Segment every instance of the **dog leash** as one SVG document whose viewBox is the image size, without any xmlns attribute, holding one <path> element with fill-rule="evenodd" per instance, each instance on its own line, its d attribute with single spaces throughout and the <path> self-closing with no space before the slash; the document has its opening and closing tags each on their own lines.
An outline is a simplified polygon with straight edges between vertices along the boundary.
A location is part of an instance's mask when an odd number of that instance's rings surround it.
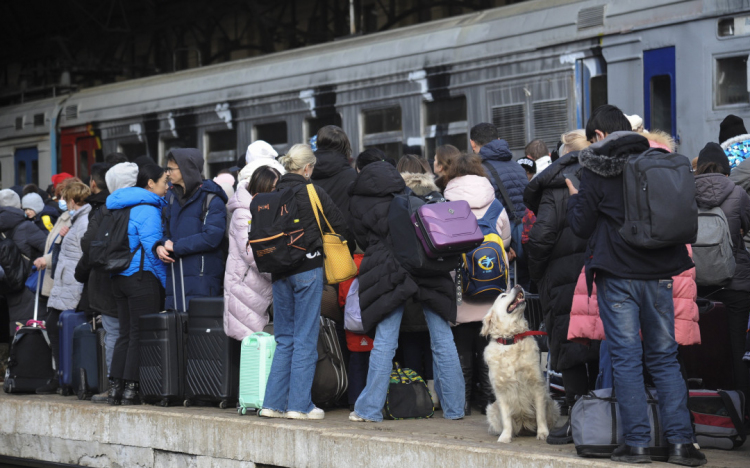
<svg viewBox="0 0 750 468">
<path fill-rule="evenodd" d="M 512 345 L 516 343 L 524 338 L 531 336 L 545 336 L 549 333 L 542 331 L 527 331 L 522 333 L 514 335 L 512 338 L 497 338 L 496 340 L 499 344 L 506 345 Z"/>
</svg>

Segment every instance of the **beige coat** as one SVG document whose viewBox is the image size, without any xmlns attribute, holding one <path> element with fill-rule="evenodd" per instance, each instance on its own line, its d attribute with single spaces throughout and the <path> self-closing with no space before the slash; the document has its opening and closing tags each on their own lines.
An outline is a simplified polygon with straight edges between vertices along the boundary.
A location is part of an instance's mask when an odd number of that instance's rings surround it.
<svg viewBox="0 0 750 468">
<path fill-rule="evenodd" d="M 51 251 L 53 243 L 60 244 L 63 238 L 59 234 L 63 226 L 71 227 L 71 221 L 69 211 L 65 211 L 57 220 L 52 230 L 47 237 L 43 257 L 46 261 L 47 267 L 44 272 L 44 277 L 41 294 L 48 298 L 53 287 L 54 281 L 51 277 L 52 255 Z"/>
</svg>

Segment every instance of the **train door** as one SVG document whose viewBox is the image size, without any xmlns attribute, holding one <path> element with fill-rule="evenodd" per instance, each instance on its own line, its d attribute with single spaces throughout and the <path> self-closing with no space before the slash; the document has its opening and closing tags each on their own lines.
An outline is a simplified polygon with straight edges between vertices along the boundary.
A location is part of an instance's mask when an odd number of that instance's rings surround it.
<svg viewBox="0 0 750 468">
<path fill-rule="evenodd" d="M 78 127 L 70 129 L 63 129 L 61 132 L 61 161 L 62 159 L 61 171 L 71 174 L 85 181 L 90 176 L 90 168 L 95 162 L 99 162 L 103 160 L 100 139 L 89 125 L 85 127 Z"/>
<path fill-rule="evenodd" d="M 651 130 L 661 130 L 668 133 L 677 139 L 676 124 L 676 94 L 675 71 L 675 46 L 644 51 L 643 57 L 644 79 L 644 116 L 645 128 Z"/>
<path fill-rule="evenodd" d="M 35 146 L 31 148 L 26 148 L 16 149 L 14 157 L 15 179 L 15 185 L 20 185 L 33 184 L 38 185 L 38 150 Z"/>
<path fill-rule="evenodd" d="M 575 69 L 576 79 L 576 87 L 577 109 L 576 118 L 577 128 L 585 128 L 586 123 L 596 108 L 600 106 L 608 103 L 607 74 L 607 64 L 603 57 L 599 56 L 595 56 L 577 60 Z"/>
</svg>

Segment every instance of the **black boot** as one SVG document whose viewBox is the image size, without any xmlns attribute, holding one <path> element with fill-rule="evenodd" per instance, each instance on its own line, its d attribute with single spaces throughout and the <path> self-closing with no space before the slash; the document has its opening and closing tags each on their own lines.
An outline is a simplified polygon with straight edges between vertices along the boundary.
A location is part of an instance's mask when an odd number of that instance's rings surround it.
<svg viewBox="0 0 750 468">
<path fill-rule="evenodd" d="M 91 403 L 104 404 L 108 403 L 109 390 L 113 385 L 113 379 L 108 379 L 108 387 L 104 389 L 101 393 L 92 395 L 91 399 Z"/>
<path fill-rule="evenodd" d="M 697 449 L 693 444 L 669 444 L 669 455 L 668 462 L 674 464 L 686 466 L 700 466 L 706 464 L 707 460 L 704 454 Z"/>
<path fill-rule="evenodd" d="M 123 383 L 122 379 L 111 379 L 111 384 L 108 393 L 107 403 L 110 405 L 120 405 L 123 392 Z"/>
<path fill-rule="evenodd" d="M 465 416 L 471 416 L 471 411 L 472 384 L 473 382 L 473 353 L 470 347 L 467 349 L 463 346 L 458 348 L 459 352 L 459 359 L 465 383 Z"/>
<path fill-rule="evenodd" d="M 124 387 L 122 394 L 121 404 L 124 406 L 127 405 L 136 405 L 140 404 L 139 389 L 139 383 L 135 381 L 126 381 Z"/>
<path fill-rule="evenodd" d="M 568 444 L 573 443 L 572 431 L 570 421 L 567 421 L 563 426 L 550 432 L 547 439 L 547 444 L 557 445 Z"/>
<path fill-rule="evenodd" d="M 49 379 L 46 384 L 36 389 L 36 394 L 44 395 L 53 394 L 57 392 L 59 385 L 57 376 Z"/>
<path fill-rule="evenodd" d="M 489 375 L 489 369 L 483 357 L 484 347 L 478 352 L 476 378 L 478 381 L 478 404 L 481 414 L 485 416 L 487 406 L 495 402 L 495 397 Z"/>
<path fill-rule="evenodd" d="M 626 463 L 651 463 L 650 450 L 649 448 L 638 447 L 630 446 L 626 444 L 623 444 L 614 450 L 611 456 L 611 460 Z"/>
</svg>

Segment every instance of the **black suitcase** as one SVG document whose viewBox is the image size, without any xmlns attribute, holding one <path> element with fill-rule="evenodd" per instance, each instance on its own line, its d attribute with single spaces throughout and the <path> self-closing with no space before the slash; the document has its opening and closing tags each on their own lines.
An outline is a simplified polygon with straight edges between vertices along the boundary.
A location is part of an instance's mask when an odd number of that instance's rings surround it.
<svg viewBox="0 0 750 468">
<path fill-rule="evenodd" d="M 73 334 L 73 354 L 72 358 L 73 378 L 73 388 L 76 389 L 76 393 L 79 400 L 90 399 L 92 395 L 100 392 L 99 381 L 99 368 L 97 358 L 97 337 L 96 332 L 93 328 L 91 323 L 87 322 L 75 327 Z"/>
<path fill-rule="evenodd" d="M 680 354 L 688 379 L 702 381 L 701 387 L 712 389 L 731 389 L 736 388 L 733 376 L 732 359 L 726 309 L 722 303 L 702 298 L 698 298 L 697 302 L 699 307 L 699 324 L 701 339 L 701 345 L 680 346 Z"/>
<path fill-rule="evenodd" d="M 185 363 L 185 348 L 187 325 L 187 314 L 174 310 L 167 310 L 156 314 L 147 314 L 140 317 L 139 321 L 140 337 L 139 372 L 141 397 L 145 403 L 157 403 L 163 406 L 182 403 L 184 399 Z M 174 264 L 172 264 L 173 291 L 177 291 L 174 287 Z M 182 273 L 182 261 L 179 267 Z"/>
<path fill-rule="evenodd" d="M 224 302 L 223 297 L 203 297 L 192 299 L 188 309 L 187 353 L 186 364 L 186 389 L 185 407 L 197 402 L 216 404 L 223 409 L 237 403 L 239 383 L 240 342 L 229 337 L 225 334 L 223 326 Z"/>
<path fill-rule="evenodd" d="M 344 361 L 334 322 L 330 319 L 321 316 L 319 337 L 317 349 L 318 355 L 311 393 L 312 400 L 315 405 L 322 408 L 334 406 L 346 393 L 348 386 L 348 378 Z"/>
</svg>

